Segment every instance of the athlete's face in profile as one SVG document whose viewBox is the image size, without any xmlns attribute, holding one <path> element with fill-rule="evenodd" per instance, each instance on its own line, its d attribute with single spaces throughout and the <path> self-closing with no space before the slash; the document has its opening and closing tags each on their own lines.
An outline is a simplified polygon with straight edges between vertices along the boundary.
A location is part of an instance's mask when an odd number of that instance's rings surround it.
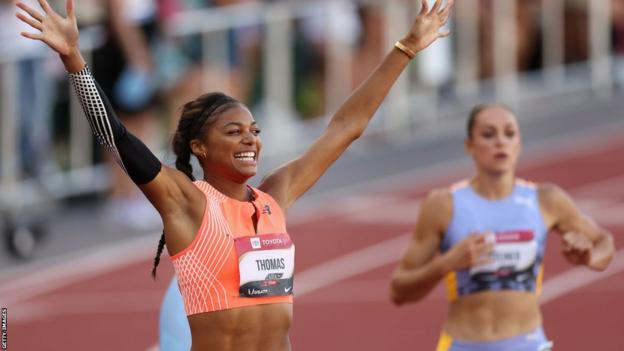
<svg viewBox="0 0 624 351">
<path fill-rule="evenodd" d="M 521 142 L 520 133 L 517 121 L 514 115 L 505 109 L 500 107 L 490 107 L 480 112 L 476 117 L 470 138 L 466 139 L 466 148 L 468 152 L 473 158 L 477 166 L 483 171 L 490 173 L 499 174 L 509 172 L 514 170 L 519 155 L 521 150 Z"/>
<path fill-rule="evenodd" d="M 242 105 L 236 105 L 225 110 L 217 115 L 214 121 L 205 127 L 200 145 L 201 149 L 199 153 L 205 155 L 202 159 L 205 171 L 213 175 L 220 175 L 237 182 L 243 182 L 257 174 L 257 163 L 261 147 L 260 130 L 249 110 Z"/>
</svg>

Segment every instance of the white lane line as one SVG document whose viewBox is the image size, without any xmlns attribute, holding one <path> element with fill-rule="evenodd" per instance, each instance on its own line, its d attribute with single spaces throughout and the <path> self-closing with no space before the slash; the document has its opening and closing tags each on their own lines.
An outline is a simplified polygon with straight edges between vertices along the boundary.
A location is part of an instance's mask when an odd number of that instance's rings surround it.
<svg viewBox="0 0 624 351">
<path fill-rule="evenodd" d="M 6 305 L 25 300 L 72 283 L 84 280 L 106 272 L 148 259 L 153 253 L 154 241 L 158 234 L 155 234 L 112 244 L 108 244 L 86 250 L 84 255 L 76 258 L 74 253 L 53 259 L 61 263 L 39 269 L 36 273 L 22 272 L 24 276 L 8 282 L 3 279 L 3 285 L 0 289 L 0 301 Z M 424 177 L 429 180 L 440 174 L 440 170 L 444 169 L 449 170 L 454 169 L 457 174 L 458 165 L 466 163 L 464 159 L 451 161 L 425 169 L 414 169 L 399 173 L 393 176 L 353 185 L 350 189 L 369 188 L 374 186 L 407 183 L 410 178 Z M 522 165 L 528 167 L 545 163 L 551 160 L 574 157 L 578 154 L 587 154 L 611 147 L 611 143 L 601 144 L 601 140 L 590 140 L 585 143 L 576 143 L 542 156 L 534 158 Z M 289 221 L 289 225 L 295 225 L 318 219 L 331 213 L 326 204 L 318 203 L 310 208 L 311 212 L 295 214 L 295 218 Z M 354 206 L 349 206 L 341 215 L 355 211 L 362 211 L 364 207 Z M 595 185 L 600 185 L 606 181 L 600 181 L 595 183 L 584 184 L 582 189 Z M 609 185 L 614 185 L 619 179 L 608 178 Z M 370 205 L 371 201 L 365 201 L 366 205 Z"/>
<path fill-rule="evenodd" d="M 7 306 L 53 290 L 57 288 L 148 259 L 153 253 L 154 242 L 156 235 L 148 235 L 143 237 L 128 240 L 121 243 L 109 244 L 90 249 L 83 255 L 69 259 L 48 267 L 40 268 L 36 273 L 32 273 L 5 283 L 0 289 L 0 301 Z M 400 201 L 391 196 L 387 196 L 377 202 L 367 197 L 357 197 L 362 202 L 350 202 L 351 206 L 344 207 L 341 214 L 347 221 L 368 223 L 373 222 L 385 223 L 389 222 L 407 224 L 416 222 L 418 206 L 418 201 Z M 599 201 L 594 201 L 587 203 L 580 199 L 579 205 L 586 208 L 589 215 L 603 225 L 615 225 L 622 224 L 621 214 L 624 209 L 621 204 L 609 204 Z M 579 187 L 581 190 L 602 188 L 603 186 L 619 184 L 620 177 L 615 177 Z M 388 253 L 369 253 L 375 250 L 384 250 L 390 245 L 382 243 L 362 250 L 379 259 L 389 259 Z M 347 255 L 359 255 L 360 250 Z M 395 251 L 389 251 L 389 255 L 394 255 Z M 324 263 L 329 264 L 341 258 Z M 304 280 L 298 275 L 298 281 Z"/>
<path fill-rule="evenodd" d="M 624 212 L 624 202 L 620 202 L 624 197 L 624 176 L 619 175 L 574 188 L 571 192 L 577 206 L 595 220 L 602 225 L 616 225 L 624 223 L 624 216 L 620 215 Z M 403 198 L 396 196 L 386 198 L 377 202 L 372 199 L 363 200 L 358 206 L 338 206 L 340 213 L 344 216 L 343 220 L 352 223 L 367 224 L 371 223 L 386 224 L 390 223 L 399 225 L 406 224 L 415 224 L 417 219 L 420 201 L 415 199 Z M 394 199 L 389 203 L 387 199 Z"/>
<path fill-rule="evenodd" d="M 378 204 L 372 207 L 359 211 L 347 216 L 344 220 L 352 223 L 367 224 L 400 224 L 413 225 L 416 223 L 420 206 L 420 200 L 410 199 L 396 199 L 392 204 Z"/>
<path fill-rule="evenodd" d="M 573 196 L 593 198 L 617 198 L 621 199 L 624 195 L 624 174 L 619 176 L 616 176 L 600 181 L 592 183 L 579 187 L 574 190 Z"/>
<path fill-rule="evenodd" d="M 592 271 L 585 267 L 575 267 L 557 275 L 549 279 L 544 283 L 542 293 L 540 297 L 540 304 L 545 304 L 554 300 L 572 291 L 576 290 L 593 283 L 624 271 L 624 250 L 619 250 L 616 254 L 613 260 L 607 269 L 602 272 L 598 272 Z"/>
<path fill-rule="evenodd" d="M 336 209 L 353 194 L 368 192 L 372 189 L 384 189 L 404 185 L 413 188 L 419 188 L 418 184 L 430 184 L 442 175 L 451 175 L 460 176 L 473 166 L 468 158 L 462 156 L 425 167 L 416 167 L 390 175 L 344 186 L 333 191 L 315 195 L 309 195 L 301 201 L 296 203 L 289 212 L 288 221 L 305 221 L 334 215 Z M 567 135 L 550 138 L 525 146 L 524 155 L 519 164 L 520 169 L 529 169 L 559 161 L 590 155 L 608 150 L 614 147 L 624 127 L 624 122 L 615 126 L 604 126 L 594 128 L 574 137 Z M 331 201 L 335 205 L 330 207 L 326 206 L 327 201 Z"/>
<path fill-rule="evenodd" d="M 57 295 L 34 301 L 19 304 L 12 309 L 11 318 L 12 322 L 17 323 L 28 323 L 40 319 L 57 318 L 63 316 L 67 316 L 90 315 L 94 316 L 110 314 L 118 314 L 144 312 L 152 312 L 156 310 L 162 300 L 163 295 L 162 291 L 148 290 L 143 291 L 121 292 L 109 292 L 101 293 L 93 292 L 77 294 L 72 293 Z"/>
<path fill-rule="evenodd" d="M 320 264 L 297 274 L 296 279 L 296 298 L 301 297 L 328 286 L 352 277 L 398 261 L 402 256 L 411 234 L 403 234 L 398 236 L 350 253 Z M 128 292 L 126 293 L 77 294 L 64 294 L 45 299 L 40 302 L 33 301 L 18 305 L 14 310 L 19 310 L 20 314 L 13 317 L 23 322 L 42 317 L 55 316 L 61 315 L 118 313 L 138 310 L 143 311 L 147 306 L 139 306 L 129 307 L 137 297 L 137 293 Z M 157 304 L 153 304 L 152 294 L 146 294 L 151 304 L 151 310 L 158 308 Z M 122 306 L 118 302 L 122 300 L 131 302 Z M 157 292 L 160 299 L 163 293 Z M 94 305 L 94 301 L 102 302 Z M 118 301 L 112 304 L 107 302 Z"/>
<path fill-rule="evenodd" d="M 411 234 L 403 234 L 323 263 L 297 274 L 296 287 L 296 297 L 300 298 L 322 289 L 356 276 L 399 261 L 409 241 Z M 30 302 L 19 306 L 19 315 L 14 316 L 21 321 L 26 321 L 49 315 L 121 313 L 131 311 L 145 311 L 154 309 L 154 292 L 148 293 L 131 293 L 112 293 L 96 294 L 92 296 L 69 294 L 56 297 L 39 302 Z M 544 284 L 539 304 L 545 304 L 571 292 L 624 271 L 624 250 L 620 250 L 616 254 L 608 269 L 603 272 L 595 272 L 583 267 L 579 267 L 568 270 L 549 279 Z M 149 300 L 148 305 L 132 302 L 137 296 L 142 296 L 142 301 Z M 116 302 L 93 305 L 93 300 Z M 119 304 L 121 300 L 131 301 L 131 304 Z M 161 293 L 157 293 L 157 300 L 161 297 Z M 373 301 L 376 297 L 367 297 Z M 127 297 L 120 299 L 121 294 Z M 151 295 L 151 299 L 144 298 Z"/>
<path fill-rule="evenodd" d="M 403 251 L 409 242 L 410 234 L 404 234 L 350 253 L 325 262 L 297 274 L 296 279 L 296 296 L 302 296 L 359 274 L 364 273 L 397 261 L 402 257 Z"/>
<path fill-rule="evenodd" d="M 121 243 L 109 244 L 92 248 L 83 256 L 73 258 L 49 267 L 45 267 L 16 279 L 6 282 L 0 288 L 0 300 L 3 305 L 10 305 L 73 283 L 95 277 L 99 275 L 143 261 L 154 253 L 154 244 L 156 236 L 151 235 L 125 241 Z"/>
</svg>

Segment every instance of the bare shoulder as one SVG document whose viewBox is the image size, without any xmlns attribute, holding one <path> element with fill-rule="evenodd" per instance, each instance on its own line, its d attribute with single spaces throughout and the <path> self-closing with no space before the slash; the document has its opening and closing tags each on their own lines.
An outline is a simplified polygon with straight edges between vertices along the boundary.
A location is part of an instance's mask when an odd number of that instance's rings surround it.
<svg viewBox="0 0 624 351">
<path fill-rule="evenodd" d="M 288 181 L 291 170 L 288 166 L 293 160 L 274 169 L 265 175 L 258 186 L 258 189 L 268 194 L 279 204 L 282 209 L 286 212 L 294 200 L 289 195 L 288 191 L 289 187 Z"/>
<path fill-rule="evenodd" d="M 566 191 L 556 184 L 549 183 L 538 184 L 538 192 L 539 204 L 546 223 L 549 228 L 559 226 L 562 222 L 566 222 L 570 219 L 578 217 L 578 211 L 573 201 Z"/>
<path fill-rule="evenodd" d="M 451 189 L 447 187 L 437 188 L 431 190 L 424 199 L 420 211 L 419 222 L 423 223 L 427 223 L 432 226 L 441 231 L 445 230 L 452 217 L 453 207 L 453 199 Z"/>
<path fill-rule="evenodd" d="M 174 168 L 163 165 L 162 170 L 153 181 L 145 185 L 140 186 L 142 190 L 158 210 L 162 214 L 181 211 L 185 212 L 203 201 L 203 194 L 187 176 L 182 172 Z"/>
<path fill-rule="evenodd" d="M 561 187 L 556 184 L 552 183 L 539 183 L 537 187 L 538 192 L 538 196 L 540 203 L 543 207 L 547 209 L 551 209 L 571 201 L 569 195 Z"/>
<path fill-rule="evenodd" d="M 435 188 L 429 191 L 423 203 L 423 206 L 426 205 L 438 210 L 448 209 L 452 209 L 452 196 L 451 189 L 447 187 L 443 187 L 439 188 Z"/>
</svg>

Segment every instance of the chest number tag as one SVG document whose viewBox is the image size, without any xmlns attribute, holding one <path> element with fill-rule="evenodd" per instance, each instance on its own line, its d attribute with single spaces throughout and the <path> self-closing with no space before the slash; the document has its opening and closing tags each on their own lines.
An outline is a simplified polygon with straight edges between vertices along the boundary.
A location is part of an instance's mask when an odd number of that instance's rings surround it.
<svg viewBox="0 0 624 351">
<path fill-rule="evenodd" d="M 492 239 L 495 243 L 494 249 L 491 255 L 492 260 L 488 263 L 472 267 L 470 271 L 470 276 L 484 278 L 489 277 L 494 279 L 509 278 L 513 277 L 517 279 L 521 276 L 532 268 L 536 261 L 537 253 L 537 243 L 531 230 L 517 231 L 497 232 Z"/>
<path fill-rule="evenodd" d="M 287 233 L 267 234 L 235 238 L 235 245 L 239 262 L 240 281 L 239 294 L 243 297 L 260 297 L 289 295 L 293 293 L 294 257 L 295 247 Z"/>
</svg>

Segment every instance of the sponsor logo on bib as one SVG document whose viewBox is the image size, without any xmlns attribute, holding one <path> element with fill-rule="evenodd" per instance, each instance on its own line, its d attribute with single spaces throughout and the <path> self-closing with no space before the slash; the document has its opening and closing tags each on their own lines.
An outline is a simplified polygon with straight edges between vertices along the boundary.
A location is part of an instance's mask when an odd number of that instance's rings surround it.
<svg viewBox="0 0 624 351">
<path fill-rule="evenodd" d="M 287 233 L 279 234 L 265 234 L 249 237 L 242 237 L 234 239 L 239 262 L 239 274 L 240 282 L 239 292 L 242 297 L 280 296 L 292 294 L 294 267 L 294 253 L 295 247 Z"/>
<path fill-rule="evenodd" d="M 261 247 L 261 243 L 260 238 L 256 237 L 251 237 L 253 238 L 250 238 L 251 247 L 254 249 L 260 249 Z"/>
</svg>

